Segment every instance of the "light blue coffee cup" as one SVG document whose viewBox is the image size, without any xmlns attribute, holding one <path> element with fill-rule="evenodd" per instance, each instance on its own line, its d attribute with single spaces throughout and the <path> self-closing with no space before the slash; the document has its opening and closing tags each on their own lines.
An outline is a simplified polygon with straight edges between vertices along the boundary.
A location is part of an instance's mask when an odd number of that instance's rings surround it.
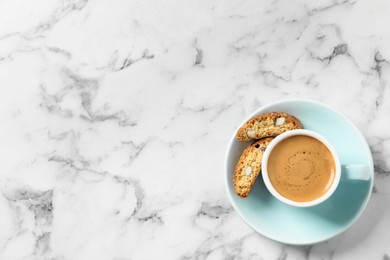
<svg viewBox="0 0 390 260">
<path fill-rule="evenodd" d="M 285 204 L 296 207 L 310 207 L 315 206 L 323 202 L 332 196 L 332 195 L 337 188 L 341 179 L 342 181 L 363 180 L 368 181 L 370 176 L 369 173 L 369 169 L 367 165 L 361 164 L 341 165 L 337 152 L 328 140 L 318 133 L 310 130 L 302 129 L 297 129 L 295 130 L 288 131 L 277 136 L 268 146 L 264 153 L 262 161 L 261 175 L 263 178 L 265 186 L 274 197 Z M 285 197 L 278 192 L 271 183 L 268 170 L 268 162 L 270 154 L 279 143 L 284 140 L 294 136 L 306 136 L 314 138 L 324 144 L 330 152 L 333 158 L 335 166 L 335 174 L 333 182 L 324 194 L 312 201 L 298 202 Z"/>
</svg>

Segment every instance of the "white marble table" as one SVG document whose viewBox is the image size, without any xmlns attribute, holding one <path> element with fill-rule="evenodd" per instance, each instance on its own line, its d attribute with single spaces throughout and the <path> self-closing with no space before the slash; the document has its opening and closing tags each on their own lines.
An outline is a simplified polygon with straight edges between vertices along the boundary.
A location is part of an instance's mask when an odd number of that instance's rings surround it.
<svg viewBox="0 0 390 260">
<path fill-rule="evenodd" d="M 0 2 L 0 253 L 0 259 L 328 259 L 390 259 L 390 5 L 390 1 L 223 1 L 207 0 L 125 1 L 55 1 L 51 0 L 21 1 L 6 0 Z M 243 117 L 264 104 L 287 97 L 299 97 L 321 101 L 343 112 L 361 129 L 372 149 L 376 172 L 373 195 L 364 214 L 348 231 L 324 243 L 302 247 L 284 245 L 270 240 L 252 231 L 232 209 L 225 193 L 223 179 L 223 159 L 229 138 Z"/>
</svg>

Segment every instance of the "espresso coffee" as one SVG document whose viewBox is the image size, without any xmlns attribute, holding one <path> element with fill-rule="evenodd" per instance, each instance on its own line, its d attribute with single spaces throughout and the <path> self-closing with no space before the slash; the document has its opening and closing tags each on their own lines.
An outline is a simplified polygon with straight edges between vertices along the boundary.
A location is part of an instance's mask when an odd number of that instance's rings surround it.
<svg viewBox="0 0 390 260">
<path fill-rule="evenodd" d="M 300 202 L 305 202 L 312 201 L 324 195 L 331 186 L 335 178 L 336 172 L 335 163 L 331 153 L 323 143 L 314 138 L 303 135 L 298 135 L 286 138 L 276 145 L 270 154 L 267 167 L 268 175 L 271 183 L 278 193 L 284 197 L 293 201 Z"/>
</svg>

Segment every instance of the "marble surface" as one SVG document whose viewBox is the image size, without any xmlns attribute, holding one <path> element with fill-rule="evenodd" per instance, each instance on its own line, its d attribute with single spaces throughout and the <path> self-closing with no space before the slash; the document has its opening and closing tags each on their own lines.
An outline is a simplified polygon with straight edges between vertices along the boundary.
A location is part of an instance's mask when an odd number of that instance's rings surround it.
<svg viewBox="0 0 390 260">
<path fill-rule="evenodd" d="M 390 76 L 390 2 L 353 0 L 289 1 L 146 0 L 140 1 L 51 0 L 17 1 L 6 0 L 0 2 L 0 259 L 341 259 L 390 259 Z M 228 200 L 223 183 L 223 162 L 228 140 L 242 119 L 260 106 L 276 100 L 291 97 L 307 98 L 323 102 L 346 114 L 361 130 L 368 141 L 375 161 L 375 187 L 366 211 L 348 231 L 328 241 L 311 246 L 297 247 L 274 242 L 252 231 L 233 210 Z"/>
</svg>

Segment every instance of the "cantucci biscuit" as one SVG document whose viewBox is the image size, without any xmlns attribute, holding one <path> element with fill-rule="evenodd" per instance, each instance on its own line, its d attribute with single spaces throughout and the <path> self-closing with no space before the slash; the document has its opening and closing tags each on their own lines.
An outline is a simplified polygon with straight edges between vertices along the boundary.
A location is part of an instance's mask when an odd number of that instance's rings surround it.
<svg viewBox="0 0 390 260">
<path fill-rule="evenodd" d="M 264 114 L 255 117 L 251 119 L 243 126 L 237 131 L 236 136 L 237 141 L 248 141 L 256 139 L 260 139 L 266 137 L 270 137 L 278 135 L 289 130 L 298 129 L 302 128 L 302 125 L 298 119 L 293 116 L 286 113 L 278 112 L 272 112 Z"/>
<path fill-rule="evenodd" d="M 233 180 L 234 185 L 236 194 L 241 197 L 244 198 L 248 196 L 260 172 L 261 168 L 261 164 L 264 152 L 266 148 L 273 139 L 274 138 L 264 138 L 256 141 L 247 148 L 245 149 L 238 162 L 234 173 Z"/>
</svg>

